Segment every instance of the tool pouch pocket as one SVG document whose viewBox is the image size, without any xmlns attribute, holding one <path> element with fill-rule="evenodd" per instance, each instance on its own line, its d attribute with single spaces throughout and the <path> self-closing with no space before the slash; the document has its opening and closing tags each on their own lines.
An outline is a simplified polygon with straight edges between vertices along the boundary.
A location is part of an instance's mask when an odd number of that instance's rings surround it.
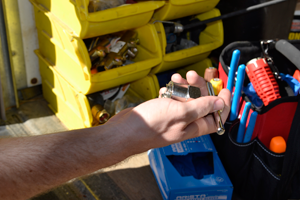
<svg viewBox="0 0 300 200">
<path fill-rule="evenodd" d="M 260 199 L 266 200 L 267 199 L 276 199 L 278 185 L 280 182 L 280 173 L 282 169 L 284 154 L 275 154 L 269 151 L 257 138 L 248 143 L 242 144 L 236 142 L 236 140 L 239 124 L 239 120 L 232 122 L 226 123 L 226 133 L 222 136 L 212 135 L 213 140 L 225 169 L 233 184 L 234 188 L 234 193 L 243 199 L 251 200 L 255 199 L 259 200 Z"/>
<path fill-rule="evenodd" d="M 228 121 L 225 124 L 226 131 L 224 135 L 220 136 L 216 134 L 212 134 L 211 136 L 225 169 L 234 186 L 234 194 L 244 200 L 265 200 L 300 199 L 300 115 L 300 96 L 289 95 L 289 88 L 285 85 L 281 89 L 286 91 L 282 97 L 271 102 L 268 106 L 264 106 L 260 109 L 251 108 L 249 115 L 250 116 L 254 109 L 258 113 L 251 141 L 247 143 L 237 143 L 237 137 L 240 120 Z M 227 82 L 228 70 L 223 68 L 229 66 L 231 54 L 235 49 L 239 49 L 241 52 L 240 64 L 246 64 L 250 59 L 261 56 L 261 50 L 258 43 L 242 42 L 237 42 L 226 46 L 220 57 L 219 75 L 221 79 Z M 271 138 L 279 135 L 283 136 L 288 145 L 285 153 L 278 154 L 269 150 L 269 146 Z M 242 95 L 241 102 L 242 100 L 240 111 L 249 99 Z M 295 66 L 288 66 L 291 68 L 283 70 L 294 70 Z M 245 78 L 245 81 L 249 83 L 249 79 Z"/>
</svg>

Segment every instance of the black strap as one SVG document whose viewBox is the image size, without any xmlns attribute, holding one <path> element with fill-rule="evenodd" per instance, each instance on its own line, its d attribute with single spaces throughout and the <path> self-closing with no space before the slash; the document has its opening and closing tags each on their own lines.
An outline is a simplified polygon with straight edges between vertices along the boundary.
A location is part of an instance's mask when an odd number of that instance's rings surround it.
<svg viewBox="0 0 300 200">
<path fill-rule="evenodd" d="M 275 47 L 275 48 L 287 58 L 300 70 L 300 61 L 299 59 L 300 53 L 299 49 L 298 49 L 288 41 L 286 40 L 280 40 L 276 42 Z"/>
<path fill-rule="evenodd" d="M 293 179 L 297 173 L 299 176 L 300 166 L 300 129 L 300 96 L 298 96 L 298 104 L 294 117 L 290 131 L 289 136 L 287 143 L 287 147 L 284 160 L 282 173 L 281 184 L 281 189 L 278 190 L 279 194 L 278 195 L 279 199 L 288 199 L 292 193 L 291 189 L 292 187 Z"/>
</svg>

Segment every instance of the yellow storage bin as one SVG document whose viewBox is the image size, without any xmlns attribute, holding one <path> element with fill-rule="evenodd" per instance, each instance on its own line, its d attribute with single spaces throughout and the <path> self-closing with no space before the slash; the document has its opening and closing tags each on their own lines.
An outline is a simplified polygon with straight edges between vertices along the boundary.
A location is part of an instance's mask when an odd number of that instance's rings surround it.
<svg viewBox="0 0 300 200">
<path fill-rule="evenodd" d="M 70 84 L 68 82 L 59 72 L 58 68 L 52 65 L 46 58 L 42 56 L 39 50 L 34 51 L 38 55 L 42 80 L 43 94 L 48 103 L 50 108 L 65 125 L 69 129 L 76 129 L 92 127 L 93 119 L 89 102 L 86 95 L 80 92 Z M 158 92 L 157 88 L 158 84 L 155 76 L 152 75 L 131 83 L 129 88 L 126 94 L 137 97 L 141 99 L 147 100 L 158 97 Z"/>
<path fill-rule="evenodd" d="M 135 63 L 101 72 L 95 74 L 91 74 L 91 62 L 88 51 L 83 39 L 76 37 L 68 32 L 64 26 L 58 21 L 45 15 L 46 14 L 40 12 L 37 16 L 39 17 L 37 20 L 47 19 L 49 23 L 51 23 L 52 29 L 47 26 L 38 26 L 38 33 L 39 45 L 41 54 L 47 58 L 52 65 L 56 66 L 60 74 L 72 85 L 79 91 L 84 94 L 88 94 L 103 90 L 140 79 L 148 75 L 151 69 L 162 61 L 162 53 L 154 24 L 150 24 L 134 29 L 137 32 L 140 43 L 137 48 L 139 52 L 134 60 Z"/>
<path fill-rule="evenodd" d="M 218 4 L 219 0 L 168 0 L 170 1 L 166 1 L 165 5 L 161 8 L 155 11 L 153 18 L 157 20 L 171 20 L 180 18 L 205 12 L 210 10 L 212 9 Z"/>
<path fill-rule="evenodd" d="M 163 1 L 153 1 L 139 2 L 139 3 L 121 6 L 93 13 L 88 13 L 88 8 L 89 0 L 29 0 L 34 6 L 36 12 L 42 12 L 48 15 L 54 16 L 60 20 L 73 31 L 76 36 L 82 38 L 89 38 L 97 36 L 139 27 L 144 25 L 148 23 L 152 17 L 155 9 L 158 9 L 166 3 Z M 44 23 L 43 21 L 38 23 Z"/>
<path fill-rule="evenodd" d="M 200 44 L 194 47 L 189 48 L 166 54 L 166 48 L 167 44 L 165 31 L 162 23 L 159 22 L 154 24 L 156 28 L 159 37 L 163 58 L 162 62 L 151 71 L 152 75 L 153 74 L 189 65 L 200 61 L 208 57 L 211 51 L 219 47 L 223 44 L 223 25 L 221 20 L 207 24 L 207 28 L 200 33 L 199 38 Z M 196 17 L 202 21 L 208 19 L 220 16 L 220 13 L 218 9 L 213 9 L 209 11 L 199 15 Z"/>
<path fill-rule="evenodd" d="M 206 59 L 183 68 L 178 69 L 177 72 L 178 73 L 184 78 L 186 78 L 186 73 L 191 70 L 196 71 L 199 76 L 204 77 L 204 75 L 206 68 L 212 67 L 213 65 L 212 66 L 212 61 L 208 58 L 206 58 Z"/>
<path fill-rule="evenodd" d="M 134 82 L 131 82 L 130 87 L 130 89 L 134 90 L 142 99 L 147 100 L 153 99 L 158 97 L 159 95 L 159 91 L 160 87 L 156 76 L 154 75 L 149 75 L 147 76 Z"/>
<path fill-rule="evenodd" d="M 47 59 L 40 54 L 39 49 L 34 52 L 38 55 L 40 67 L 40 71 L 42 79 L 42 85 L 44 98 L 46 99 L 49 104 L 50 109 L 54 112 L 61 121 L 65 124 L 68 129 L 72 129 L 87 128 L 92 126 L 92 121 L 93 119 L 89 103 L 86 96 L 77 90 L 65 80 L 63 76 L 57 71 L 57 67 L 51 65 Z"/>
</svg>

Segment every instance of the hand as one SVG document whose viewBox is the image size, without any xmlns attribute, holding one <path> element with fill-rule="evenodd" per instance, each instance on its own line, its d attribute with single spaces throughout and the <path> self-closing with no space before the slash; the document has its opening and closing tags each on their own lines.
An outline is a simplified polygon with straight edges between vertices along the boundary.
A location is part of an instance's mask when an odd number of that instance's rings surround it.
<svg viewBox="0 0 300 200">
<path fill-rule="evenodd" d="M 172 99 L 162 98 L 153 99 L 142 104 L 134 108 L 130 108 L 123 111 L 116 115 L 105 124 L 114 126 L 122 137 L 126 140 L 131 147 L 134 153 L 139 153 L 152 148 L 162 147 L 188 139 L 211 133 L 216 132 L 217 128 L 212 115 L 207 115 L 218 110 L 222 110 L 222 119 L 224 123 L 228 116 L 230 109 L 230 99 L 231 95 L 228 89 L 223 89 L 220 93 L 218 97 L 206 96 L 208 93 L 206 86 L 205 80 L 192 70 L 187 73 L 187 80 L 183 79 L 179 74 L 174 74 L 172 77 L 172 82 L 188 84 L 200 88 L 203 97 L 186 102 L 180 102 Z M 167 89 L 165 88 L 161 88 L 160 94 Z"/>
</svg>

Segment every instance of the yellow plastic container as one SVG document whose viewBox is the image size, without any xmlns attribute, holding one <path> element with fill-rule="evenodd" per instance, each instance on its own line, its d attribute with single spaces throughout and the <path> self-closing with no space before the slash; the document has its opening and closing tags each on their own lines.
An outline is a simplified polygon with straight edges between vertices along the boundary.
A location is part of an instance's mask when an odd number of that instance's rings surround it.
<svg viewBox="0 0 300 200">
<path fill-rule="evenodd" d="M 199 38 L 200 44 L 194 47 L 166 54 L 165 52 L 167 44 L 165 30 L 164 32 L 163 24 L 159 22 L 155 24 L 156 29 L 159 37 L 163 58 L 162 62 L 151 71 L 152 75 L 153 74 L 189 65 L 200 61 L 208 57 L 211 51 L 219 47 L 223 44 L 223 25 L 221 20 L 214 22 L 208 24 L 206 29 L 200 33 Z M 213 9 L 209 11 L 199 15 L 196 17 L 202 21 L 211 18 L 220 16 L 220 13 L 218 9 Z"/>
<path fill-rule="evenodd" d="M 41 55 L 40 50 L 35 51 L 39 59 L 40 67 L 40 71 L 42 79 L 43 94 L 45 99 L 46 99 L 50 108 L 65 125 L 69 129 L 74 129 L 87 128 L 92 127 L 93 119 L 90 106 L 86 95 L 80 92 L 70 84 L 68 82 L 59 72 L 58 67 L 51 65 L 47 59 Z M 137 81 L 130 83 L 130 86 L 126 94 L 134 96 L 145 100 L 149 100 L 158 96 L 158 83 L 155 75 L 151 75 Z"/>
<path fill-rule="evenodd" d="M 157 20 L 171 20 L 180 18 L 205 12 L 210 10 L 212 9 L 218 4 L 219 0 L 168 0 L 170 1 L 166 1 L 165 5 L 161 8 L 155 11 L 154 14 L 153 18 Z"/>
<path fill-rule="evenodd" d="M 130 84 L 130 89 L 134 90 L 137 94 L 145 100 L 148 100 L 156 98 L 159 96 L 159 90 L 160 88 L 156 75 L 149 75 L 145 77 Z"/>
<path fill-rule="evenodd" d="M 186 73 L 191 70 L 196 71 L 199 76 L 204 77 L 204 75 L 206 68 L 212 67 L 213 65 L 212 66 L 212 61 L 208 58 L 205 59 L 201 61 L 185 67 L 178 69 L 177 72 L 178 73 L 184 78 L 186 78 Z"/>
<path fill-rule="evenodd" d="M 74 129 L 87 128 L 92 126 L 92 121 L 93 119 L 89 103 L 86 96 L 82 93 L 77 90 L 71 85 L 67 82 L 65 78 L 58 72 L 57 67 L 51 65 L 47 59 L 40 54 L 39 50 L 34 51 L 38 55 L 40 66 L 40 71 L 42 79 L 42 85 L 44 98 L 46 99 L 49 104 L 50 109 L 54 112 L 61 121 L 66 125 L 68 129 Z"/>
<path fill-rule="evenodd" d="M 166 3 L 163 1 L 153 1 L 139 2 L 139 3 L 121 6 L 93 13 L 88 13 L 88 8 L 89 0 L 29 0 L 35 6 L 35 12 L 43 12 L 47 15 L 55 16 L 56 18 L 60 20 L 73 31 L 76 36 L 82 38 L 89 38 L 97 36 L 139 27 L 144 25 L 148 23 L 152 17 L 155 10 L 159 8 Z"/>
<path fill-rule="evenodd" d="M 67 28 L 58 20 L 54 18 L 50 18 L 42 12 L 38 12 L 36 16 L 39 17 L 35 20 L 47 21 L 52 24 L 50 26 L 41 24 L 37 26 L 40 51 L 43 56 L 47 58 L 52 65 L 57 67 L 57 69 L 62 76 L 79 91 L 84 94 L 88 94 L 103 90 L 140 79 L 148 75 L 151 69 L 162 61 L 162 53 L 154 24 L 150 24 L 134 29 L 137 32 L 140 43 L 137 47 L 139 51 L 135 59 L 133 60 L 135 63 L 101 72 L 92 75 L 90 70 L 91 68 L 91 62 L 86 45 L 82 39 L 75 36 L 66 31 Z"/>
</svg>

